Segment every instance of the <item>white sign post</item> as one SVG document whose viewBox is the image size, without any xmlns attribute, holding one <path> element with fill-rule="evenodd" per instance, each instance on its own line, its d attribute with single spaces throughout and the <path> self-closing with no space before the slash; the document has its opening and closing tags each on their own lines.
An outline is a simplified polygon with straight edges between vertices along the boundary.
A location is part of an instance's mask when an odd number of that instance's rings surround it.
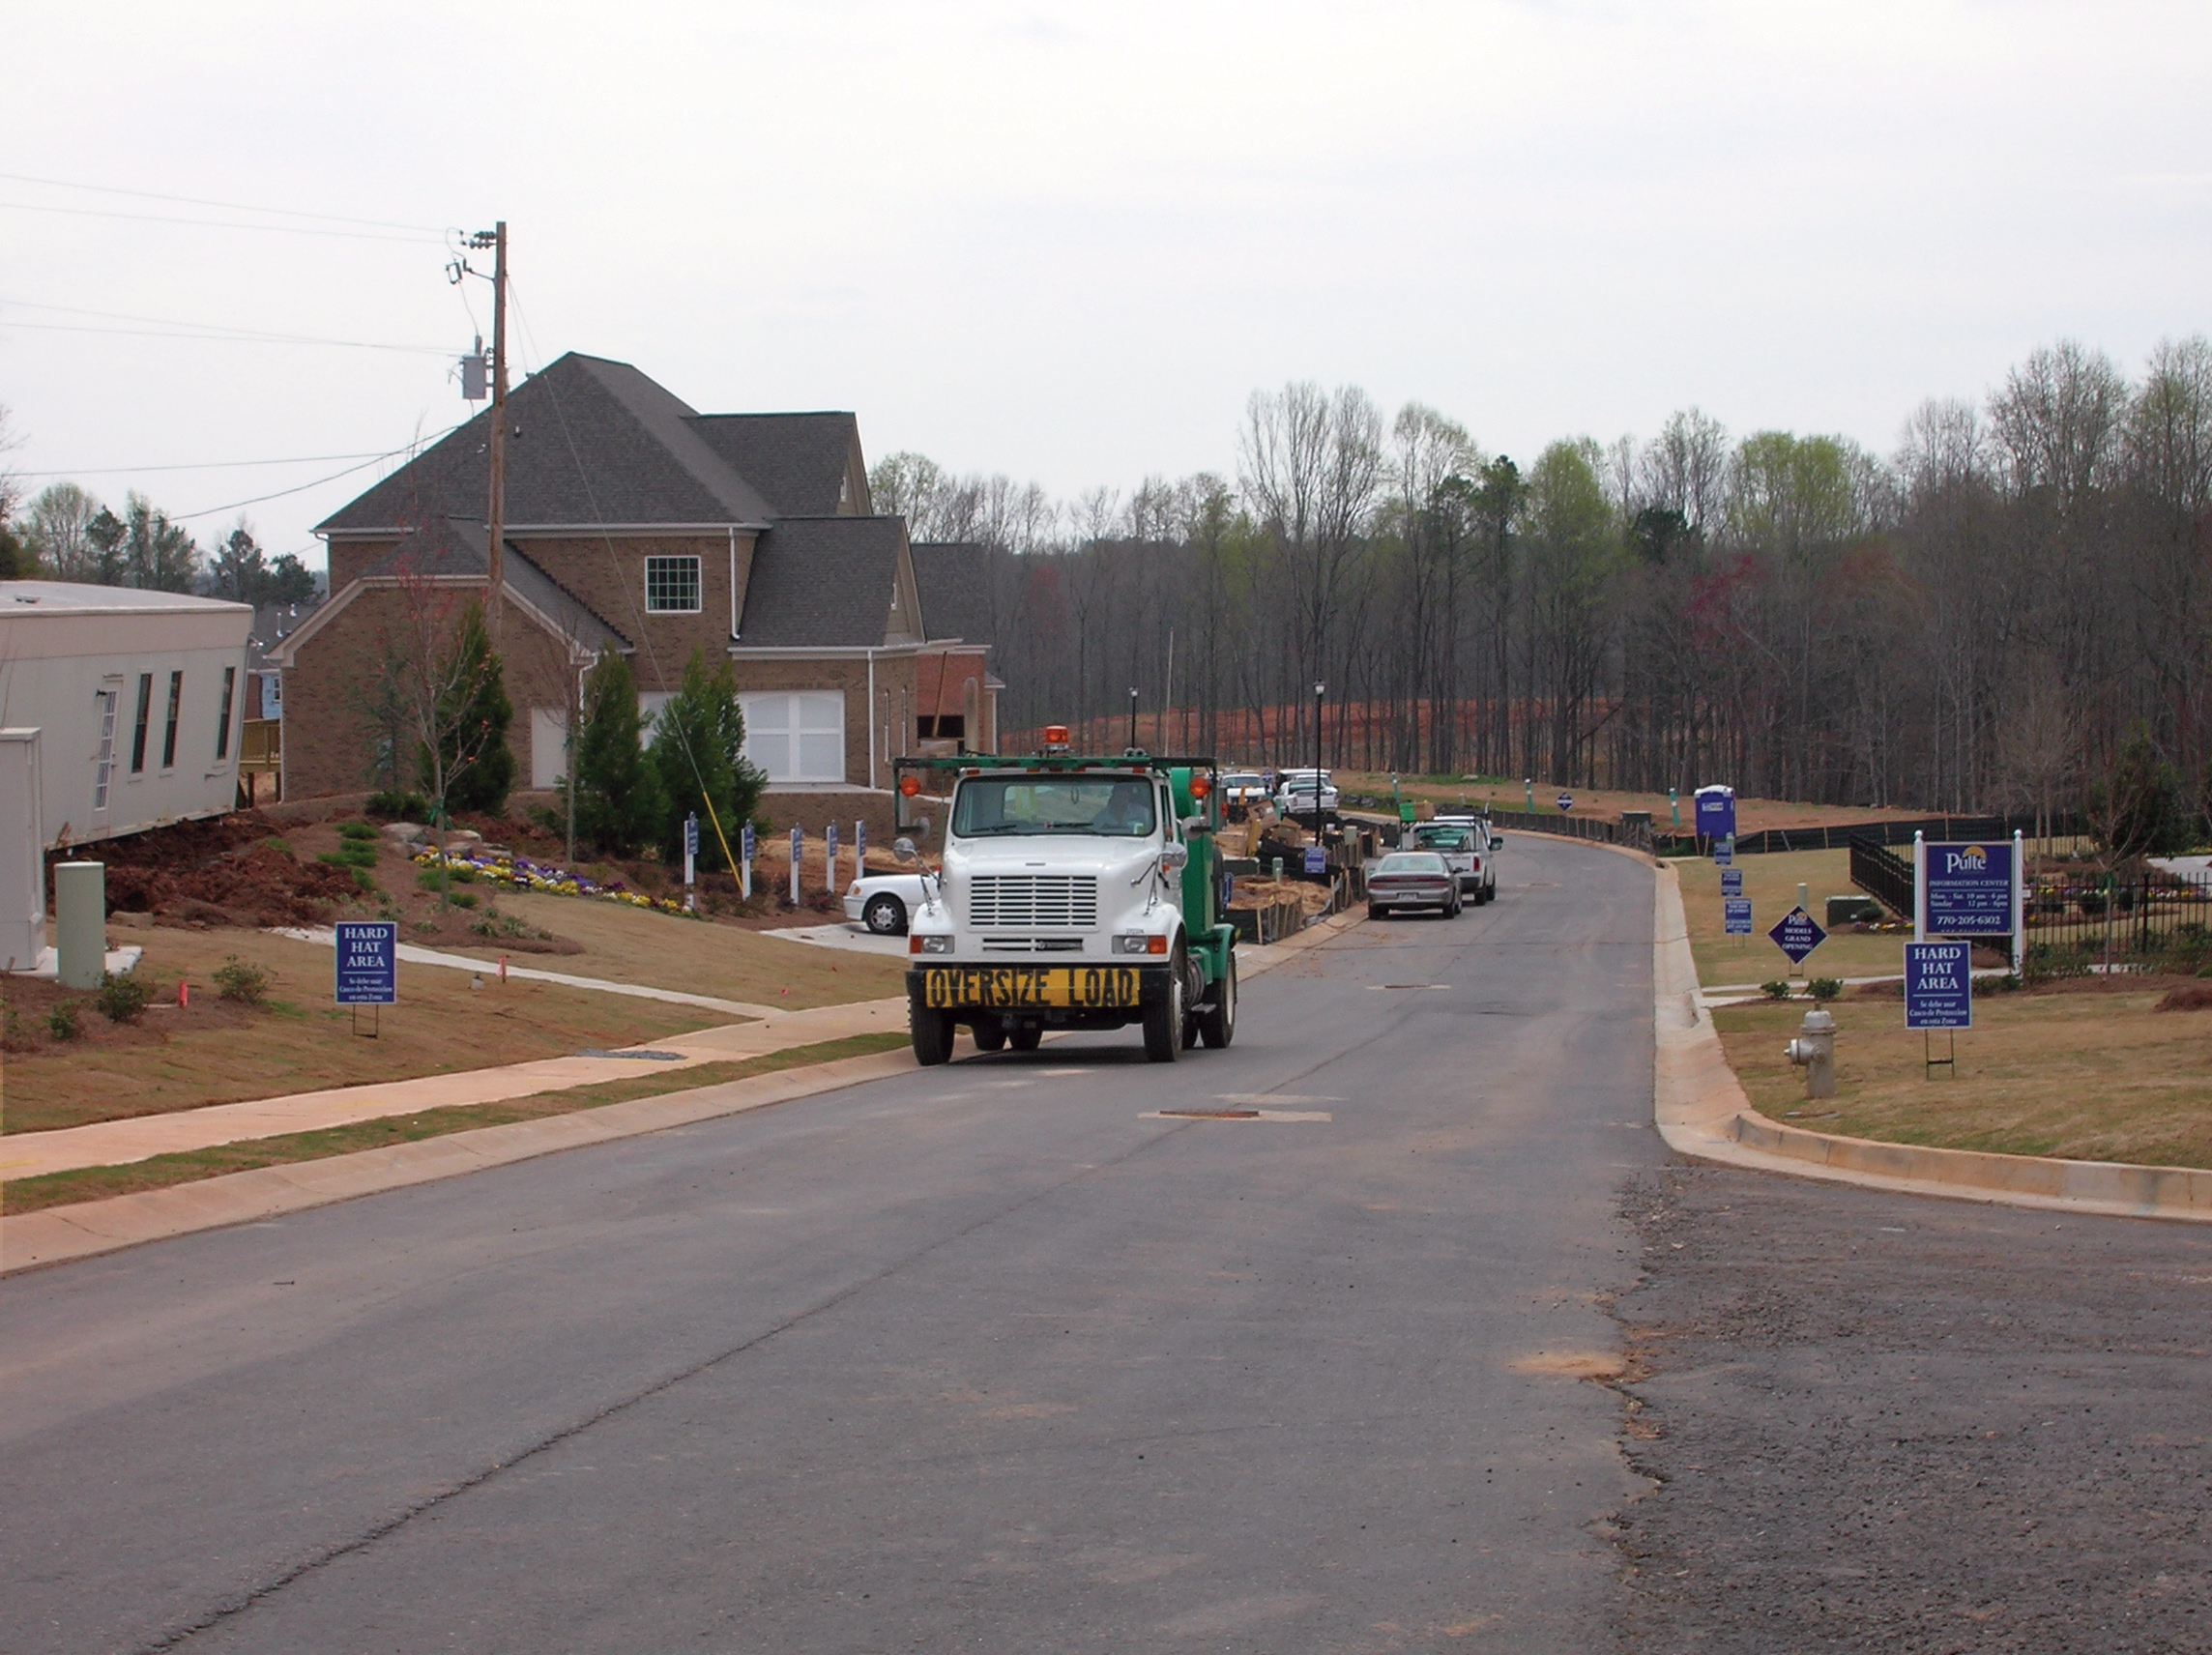
<svg viewBox="0 0 2212 1655">
<path fill-rule="evenodd" d="M 831 819 L 826 824 L 825 836 L 826 849 L 825 869 L 825 889 L 833 894 L 837 886 L 838 835 L 836 821 Z"/>
<path fill-rule="evenodd" d="M 757 840 L 755 827 L 748 821 L 742 826 L 740 837 L 740 854 L 741 863 L 739 871 L 742 898 L 749 902 L 752 896 L 753 867 L 757 855 Z"/>
<path fill-rule="evenodd" d="M 695 886 L 695 866 L 699 846 L 699 827 L 696 812 L 687 813 L 684 827 L 684 882 L 686 888 L 685 906 L 688 911 L 696 912 Z"/>
<path fill-rule="evenodd" d="M 790 830 L 789 843 L 789 899 L 792 906 L 797 908 L 800 901 L 800 872 L 802 846 L 802 828 L 796 824 Z"/>
</svg>

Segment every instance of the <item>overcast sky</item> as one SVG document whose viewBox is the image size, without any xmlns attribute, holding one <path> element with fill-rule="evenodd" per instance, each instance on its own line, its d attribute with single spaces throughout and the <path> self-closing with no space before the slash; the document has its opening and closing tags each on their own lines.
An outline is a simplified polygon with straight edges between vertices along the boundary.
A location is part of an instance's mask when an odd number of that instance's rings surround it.
<svg viewBox="0 0 2212 1655">
<path fill-rule="evenodd" d="M 113 502 L 135 486 L 210 537 L 238 514 L 208 509 L 306 483 L 463 417 L 451 362 L 489 321 L 486 285 L 449 286 L 441 230 L 510 223 L 521 369 L 573 349 L 629 361 L 700 410 L 857 409 L 870 458 L 913 448 L 958 471 L 1003 471 L 1061 493 L 1233 465 L 1247 393 L 1295 378 L 1363 385 L 1387 410 L 1418 398 L 1465 421 L 1484 448 L 1526 458 L 1556 435 L 1648 435 L 1671 410 L 1695 403 L 1734 429 L 1840 431 L 1885 451 L 1921 397 L 1981 394 L 2034 346 L 2074 335 L 2137 367 L 2156 339 L 2212 329 L 2212 9 L 2200 4 L 1871 3 L 1114 4 L 236 5 L 194 5 L 28 7 L 11 18 L 9 96 L 1 102 L 0 390 L 21 436 L 15 469 L 68 474 Z M 380 474 L 374 469 L 244 508 L 268 546 L 321 554 L 309 528 Z M 27 178 L 379 222 L 302 235 L 148 219 L 308 226 L 311 221 L 22 181 Z M 137 336 L 179 322 L 422 350 Z"/>
</svg>

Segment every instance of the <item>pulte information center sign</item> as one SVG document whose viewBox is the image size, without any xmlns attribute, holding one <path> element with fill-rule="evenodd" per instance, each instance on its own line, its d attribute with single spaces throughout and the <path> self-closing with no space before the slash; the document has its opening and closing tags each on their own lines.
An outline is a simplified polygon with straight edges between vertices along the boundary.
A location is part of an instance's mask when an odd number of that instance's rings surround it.
<svg viewBox="0 0 2212 1655">
<path fill-rule="evenodd" d="M 2004 936 L 2013 932 L 2014 847 L 2004 842 L 1988 843 L 1927 843 L 1923 848 L 1924 866 L 1922 872 L 1923 930 L 1944 936 Z"/>
</svg>

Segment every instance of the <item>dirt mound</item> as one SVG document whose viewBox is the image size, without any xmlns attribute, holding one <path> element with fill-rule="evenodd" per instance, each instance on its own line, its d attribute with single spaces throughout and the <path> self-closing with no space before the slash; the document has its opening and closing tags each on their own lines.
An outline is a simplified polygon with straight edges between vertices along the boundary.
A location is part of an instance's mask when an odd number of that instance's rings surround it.
<svg viewBox="0 0 2212 1655">
<path fill-rule="evenodd" d="M 2212 981 L 2201 981 L 2184 984 L 2169 991 L 2157 1003 L 2154 1009 L 2160 1011 L 2198 1010 L 2212 1008 Z"/>
<path fill-rule="evenodd" d="M 298 859 L 277 842 L 275 826 L 257 813 L 238 813 L 216 821 L 182 823 L 84 848 L 79 854 L 103 860 L 109 912 L 147 912 L 171 922 L 188 924 L 291 925 L 318 923 L 329 917 L 332 905 L 359 894 L 348 870 Z"/>
</svg>

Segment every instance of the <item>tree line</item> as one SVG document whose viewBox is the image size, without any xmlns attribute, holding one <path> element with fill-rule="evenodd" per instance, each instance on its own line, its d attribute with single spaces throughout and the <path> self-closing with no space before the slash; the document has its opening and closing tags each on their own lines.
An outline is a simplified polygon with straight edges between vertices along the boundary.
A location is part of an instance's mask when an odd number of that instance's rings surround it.
<svg viewBox="0 0 2212 1655">
<path fill-rule="evenodd" d="M 187 529 L 138 492 L 129 491 L 120 513 L 73 481 L 55 482 L 29 498 L 14 478 L 0 472 L 0 578 L 37 578 L 207 595 L 252 604 L 313 604 L 319 595 L 315 574 L 293 553 L 267 554 L 243 515 L 227 533 L 203 547 Z M 9 447 L 6 408 L 0 408 L 0 451 Z"/>
<path fill-rule="evenodd" d="M 1751 795 L 1969 813 L 2077 808 L 2109 781 L 2132 741 L 2196 801 L 2212 786 L 2212 345 L 2201 335 L 2159 345 L 2134 379 L 2103 353 L 2070 341 L 2035 351 L 1983 399 L 1923 402 L 1885 457 L 1846 437 L 1767 430 L 1737 437 L 1695 407 L 1674 415 L 1649 441 L 1561 438 L 1526 462 L 1485 451 L 1462 423 L 1418 403 L 1387 418 L 1361 390 L 1298 383 L 1250 396 L 1234 479 L 1205 474 L 1060 501 L 1004 477 L 956 477 L 916 453 L 892 454 L 871 473 L 876 510 L 905 512 L 916 540 L 970 540 L 987 548 L 1004 729 L 1064 721 L 1114 731 L 1136 690 L 1146 740 L 1254 762 L 1311 762 L 1318 684 L 1324 761 L 1345 769 L 1529 777 L 1547 785 L 1659 790 L 1725 781 Z"/>
</svg>

